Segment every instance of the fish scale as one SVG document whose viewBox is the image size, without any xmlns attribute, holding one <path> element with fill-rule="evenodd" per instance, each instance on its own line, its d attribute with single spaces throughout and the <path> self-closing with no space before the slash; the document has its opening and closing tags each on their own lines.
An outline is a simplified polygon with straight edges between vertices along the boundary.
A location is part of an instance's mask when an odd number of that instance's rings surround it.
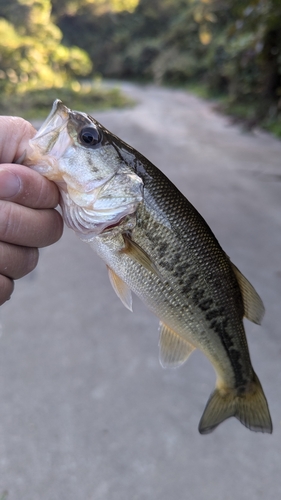
<svg viewBox="0 0 281 500">
<path fill-rule="evenodd" d="M 243 324 L 243 316 L 259 324 L 264 312 L 262 301 L 252 286 L 225 254 L 205 220 L 164 174 L 138 152 L 106 129 L 89 115 L 71 110 L 57 100 L 48 118 L 31 141 L 25 164 L 58 183 L 61 194 L 62 211 L 66 222 L 83 240 L 88 242 L 107 265 L 111 283 L 115 291 L 126 307 L 131 309 L 131 291 L 138 295 L 143 301 L 160 319 L 160 361 L 163 366 L 180 366 L 196 347 L 200 349 L 212 363 L 217 376 L 216 386 L 207 403 L 199 425 L 199 431 L 203 434 L 213 431 L 224 419 L 234 416 L 251 430 L 272 433 L 272 424 L 265 395 L 252 366 Z"/>
<path fill-rule="evenodd" d="M 174 276 L 173 269 L 166 270 L 161 264 L 158 253 L 158 249 L 162 241 L 169 241 L 165 262 L 171 262 L 173 253 L 181 253 L 184 262 L 184 254 L 182 242 L 175 236 L 173 231 L 165 226 L 160 226 L 158 221 L 148 215 L 143 216 L 138 212 L 138 227 L 132 231 L 132 239 L 144 249 L 155 263 L 164 279 L 164 284 L 155 276 L 123 254 L 110 252 L 111 238 L 100 236 L 98 240 L 102 246 L 102 249 L 96 247 L 96 242 L 92 244 L 99 255 L 108 254 L 114 260 L 106 260 L 107 265 L 117 272 L 128 285 L 149 307 L 158 317 L 163 319 L 165 323 L 180 334 L 194 345 L 198 346 L 198 336 L 205 345 L 205 353 L 215 362 L 225 356 L 224 364 L 232 364 L 233 372 L 239 370 L 238 380 L 244 379 L 242 371 L 249 377 L 251 373 L 246 340 L 241 322 L 240 334 L 242 342 L 238 345 L 242 366 L 237 366 L 237 357 L 233 356 L 233 361 L 225 350 L 224 343 L 220 342 L 214 353 L 213 347 L 214 339 L 206 335 L 215 319 L 227 320 L 231 314 L 229 310 L 227 316 L 217 313 L 208 319 L 207 315 L 212 311 L 216 311 L 216 299 L 221 304 L 220 289 L 216 288 L 216 294 L 212 293 L 213 299 L 206 299 L 206 280 L 198 271 L 198 267 L 191 263 L 183 280 Z M 202 291 L 206 300 L 211 300 L 212 304 L 203 310 L 196 298 Z M 231 337 L 231 332 L 222 331 L 220 336 Z M 142 206 L 140 210 L 152 214 L 150 210 Z M 107 253 L 102 245 L 108 241 L 108 249 Z M 185 242 L 184 248 L 188 255 L 190 250 Z M 149 237 L 150 232 L 154 235 L 152 243 Z M 237 326 L 235 322 L 234 331 L 237 336 Z M 195 315 L 197 319 L 197 324 L 193 324 Z M 148 231 L 143 220 L 147 220 Z M 158 246 L 154 244 L 158 239 Z M 236 286 L 235 276 L 233 280 Z M 163 300 L 164 295 L 167 299 Z"/>
</svg>

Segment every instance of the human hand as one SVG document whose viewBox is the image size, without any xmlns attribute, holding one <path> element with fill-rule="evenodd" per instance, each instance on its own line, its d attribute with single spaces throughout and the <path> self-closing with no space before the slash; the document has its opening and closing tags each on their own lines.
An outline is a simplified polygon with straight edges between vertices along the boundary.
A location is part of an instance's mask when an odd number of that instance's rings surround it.
<svg viewBox="0 0 281 500">
<path fill-rule="evenodd" d="M 58 240 L 62 236 L 63 224 L 60 214 L 54 209 L 59 203 L 59 193 L 56 185 L 29 168 L 21 165 L 11 164 L 20 158 L 28 146 L 29 139 L 35 135 L 36 131 L 31 124 L 21 118 L 0 116 L 0 305 L 9 299 L 14 287 L 14 280 L 22 277 L 30 272 L 36 267 L 38 260 L 38 248 L 50 245 Z"/>
</svg>

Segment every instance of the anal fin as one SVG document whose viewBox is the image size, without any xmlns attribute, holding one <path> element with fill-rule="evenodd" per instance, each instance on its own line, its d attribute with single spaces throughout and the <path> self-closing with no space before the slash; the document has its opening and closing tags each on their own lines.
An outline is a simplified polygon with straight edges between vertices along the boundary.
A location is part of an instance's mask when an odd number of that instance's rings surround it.
<svg viewBox="0 0 281 500">
<path fill-rule="evenodd" d="M 164 324 L 165 323 L 160 322 L 159 355 L 159 360 L 162 367 L 165 368 L 170 367 L 175 368 L 181 366 L 187 359 L 195 347 L 188 342 L 175 332 Z"/>
<path fill-rule="evenodd" d="M 132 294 L 130 289 L 126 283 L 109 267 L 107 266 L 109 277 L 110 282 L 115 292 L 125 307 L 131 311 L 132 311 Z"/>
</svg>

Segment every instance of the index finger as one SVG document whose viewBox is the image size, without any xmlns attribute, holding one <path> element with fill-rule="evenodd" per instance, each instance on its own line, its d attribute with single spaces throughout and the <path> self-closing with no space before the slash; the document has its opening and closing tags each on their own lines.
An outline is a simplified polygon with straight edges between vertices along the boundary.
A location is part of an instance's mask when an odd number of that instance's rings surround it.
<svg viewBox="0 0 281 500">
<path fill-rule="evenodd" d="M 59 202 L 59 192 L 57 186 L 52 182 L 47 179 L 40 174 L 23 165 L 9 164 L 0 164 L 0 199 L 14 202 L 27 207 L 39 209 L 50 208 L 55 208 Z"/>
</svg>

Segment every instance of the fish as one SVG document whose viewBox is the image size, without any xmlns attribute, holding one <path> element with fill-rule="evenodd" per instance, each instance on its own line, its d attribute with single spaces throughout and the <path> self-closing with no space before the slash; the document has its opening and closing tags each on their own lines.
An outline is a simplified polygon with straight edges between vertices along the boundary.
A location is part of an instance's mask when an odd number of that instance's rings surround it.
<svg viewBox="0 0 281 500">
<path fill-rule="evenodd" d="M 195 349 L 201 350 L 210 361 L 216 373 L 216 385 L 207 403 L 199 424 L 199 433 L 208 434 L 229 417 L 235 417 L 246 427 L 253 431 L 272 433 L 272 423 L 268 406 L 261 384 L 252 366 L 243 321 L 244 317 L 260 325 L 264 312 L 264 307 L 261 299 L 253 287 L 228 257 L 204 219 L 187 199 L 161 171 L 140 153 L 113 134 L 87 113 L 72 110 L 56 99 L 49 115 L 30 143 L 23 163 L 57 184 L 60 192 L 60 206 L 65 223 L 84 241 L 89 243 L 106 265 L 112 287 L 126 308 L 132 311 L 132 292 L 138 296 L 159 319 L 159 360 L 164 368 L 181 366 Z"/>
</svg>

